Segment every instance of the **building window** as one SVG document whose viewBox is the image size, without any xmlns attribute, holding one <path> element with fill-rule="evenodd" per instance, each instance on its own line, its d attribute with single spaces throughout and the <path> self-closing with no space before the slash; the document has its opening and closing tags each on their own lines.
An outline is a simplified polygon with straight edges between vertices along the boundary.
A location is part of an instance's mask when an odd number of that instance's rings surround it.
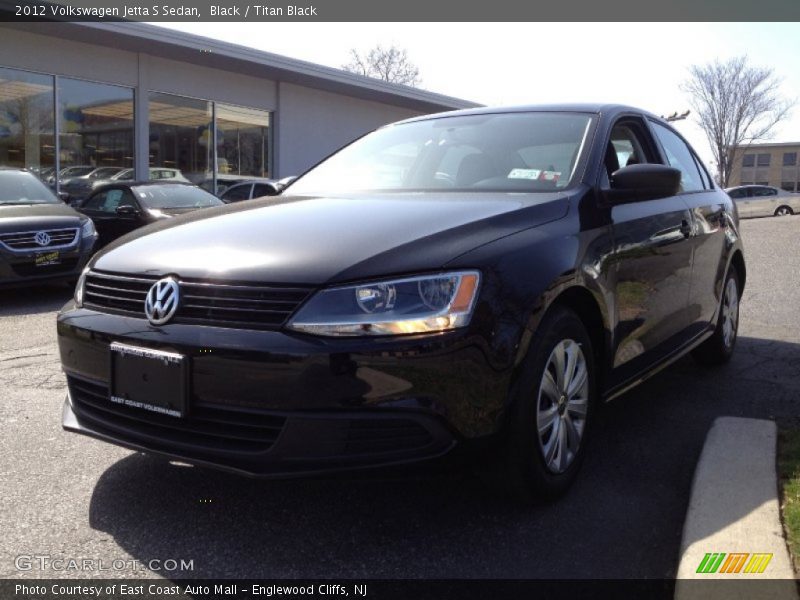
<svg viewBox="0 0 800 600">
<path fill-rule="evenodd" d="M 54 175 L 56 165 L 55 158 L 54 131 L 54 81 L 53 77 L 0 67 L 0 166 L 9 166 L 29 169 L 45 180 Z"/>
<path fill-rule="evenodd" d="M 753 185 L 753 182 L 751 181 L 743 181 L 739 184 L 742 186 Z"/>
<path fill-rule="evenodd" d="M 217 169 L 219 174 L 264 177 L 270 177 L 269 158 L 269 141 L 270 113 L 265 111 L 221 104 L 217 103 L 215 107 L 217 147 Z"/>
<path fill-rule="evenodd" d="M 795 191 L 795 183 L 790 181 L 791 182 L 787 182 L 785 181 L 781 183 L 781 187 L 784 191 L 793 192 Z"/>
<path fill-rule="evenodd" d="M 795 166 L 797 161 L 797 152 L 792 152 L 788 153 L 783 153 L 783 166 Z"/>
<path fill-rule="evenodd" d="M 745 154 L 743 157 L 742 162 L 742 166 L 745 167 L 751 167 L 755 166 L 755 155 L 753 154 Z"/>
<path fill-rule="evenodd" d="M 768 152 L 763 154 L 758 154 L 757 159 L 757 166 L 761 167 L 766 166 L 770 166 L 770 162 L 771 156 Z"/>
<path fill-rule="evenodd" d="M 200 184 L 212 176 L 211 167 L 213 163 L 213 133 L 212 129 L 213 113 L 212 102 L 168 94 L 150 92 L 149 97 L 149 166 L 176 169 L 193 183 Z"/>
<path fill-rule="evenodd" d="M 134 155 L 133 89 L 119 86 L 82 81 L 63 77 L 58 77 L 58 118 L 60 149 L 60 177 L 62 182 L 69 178 L 85 176 L 94 179 L 107 179 L 134 166 Z"/>
<path fill-rule="evenodd" d="M 767 186 L 769 185 L 768 181 L 758 181 L 754 184 L 757 185 L 763 186 Z"/>
<path fill-rule="evenodd" d="M 158 167 L 177 169 L 182 176 L 210 191 L 214 191 L 214 166 L 216 158 L 217 191 L 222 191 L 231 178 L 270 177 L 270 112 L 234 106 L 157 92 L 149 92 L 149 160 L 151 169 Z M 216 136 L 216 149 L 213 143 Z"/>
</svg>

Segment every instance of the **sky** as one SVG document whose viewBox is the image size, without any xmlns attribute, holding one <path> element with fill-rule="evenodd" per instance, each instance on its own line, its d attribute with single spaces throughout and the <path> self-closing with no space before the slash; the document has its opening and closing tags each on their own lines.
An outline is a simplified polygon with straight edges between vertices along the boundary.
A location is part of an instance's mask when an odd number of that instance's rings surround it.
<svg viewBox="0 0 800 600">
<path fill-rule="evenodd" d="M 789 119 L 780 125 L 770 142 L 800 141 L 800 23 L 336 23 L 303 23 L 157 23 L 153 24 L 337 68 L 348 62 L 349 49 L 367 50 L 377 44 L 402 46 L 419 69 L 424 89 L 489 105 L 529 104 L 555 102 L 610 102 L 632 105 L 662 116 L 691 109 L 688 98 L 680 89 L 690 66 L 747 54 L 751 65 L 771 67 L 782 80 L 781 92 L 786 98 L 799 100 Z M 674 123 L 713 171 L 712 154 L 704 134 L 691 114 L 687 120 Z"/>
</svg>

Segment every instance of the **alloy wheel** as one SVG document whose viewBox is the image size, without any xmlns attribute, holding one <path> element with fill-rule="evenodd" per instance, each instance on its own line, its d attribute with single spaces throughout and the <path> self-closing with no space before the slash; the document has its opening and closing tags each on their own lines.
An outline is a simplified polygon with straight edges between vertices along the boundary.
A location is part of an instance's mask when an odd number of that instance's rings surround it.
<svg viewBox="0 0 800 600">
<path fill-rule="evenodd" d="M 537 407 L 537 427 L 539 443 L 547 469 L 554 473 L 563 473 L 575 459 L 585 430 L 589 396 L 589 383 L 587 362 L 580 345 L 571 339 L 565 339 L 558 343 L 552 351 L 545 366 L 538 392 Z"/>
<path fill-rule="evenodd" d="M 725 289 L 722 308 L 722 325 L 723 341 L 726 348 L 731 348 L 735 339 L 738 323 L 739 298 L 737 285 L 735 279 L 731 277 L 728 280 Z"/>
</svg>

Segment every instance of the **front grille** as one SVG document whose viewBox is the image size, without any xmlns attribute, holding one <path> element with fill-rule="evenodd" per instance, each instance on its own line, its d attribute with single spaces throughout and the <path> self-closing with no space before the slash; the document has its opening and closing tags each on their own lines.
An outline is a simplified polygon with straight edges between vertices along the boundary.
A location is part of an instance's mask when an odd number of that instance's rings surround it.
<svg viewBox="0 0 800 600">
<path fill-rule="evenodd" d="M 67 229 L 37 230 L 35 231 L 8 233 L 0 234 L 0 242 L 13 251 L 25 251 L 43 249 L 49 250 L 72 245 L 76 241 L 79 234 L 79 229 L 75 228 L 69 228 Z M 46 234 L 49 239 L 49 243 L 42 245 L 36 241 L 36 235 L 42 232 Z"/>
<path fill-rule="evenodd" d="M 70 258 L 64 260 L 60 263 L 51 265 L 46 265 L 38 266 L 33 263 L 22 263 L 12 264 L 12 268 L 17 275 L 25 277 L 49 275 L 52 274 L 67 273 L 76 269 L 78 262 L 78 258 Z"/>
<path fill-rule="evenodd" d="M 171 322 L 208 324 L 226 327 L 254 327 L 271 329 L 281 327 L 302 302 L 310 295 L 314 288 L 293 286 L 238 284 L 186 279 L 179 281 L 181 298 L 178 310 Z M 86 307 L 143 317 L 145 300 L 148 290 L 160 277 L 131 276 L 95 271 L 87 274 L 84 301 Z"/>
<path fill-rule="evenodd" d="M 108 387 L 101 383 L 78 378 L 70 375 L 67 379 L 74 410 L 80 418 L 91 422 L 93 427 L 115 434 L 132 442 L 144 443 L 152 447 L 163 445 L 169 449 L 179 448 L 189 452 L 211 452 L 216 455 L 223 454 L 236 455 L 266 452 L 271 448 L 287 420 L 283 417 L 248 411 L 229 410 L 218 407 L 192 406 L 188 418 L 177 418 L 119 405 L 110 401 Z"/>
</svg>

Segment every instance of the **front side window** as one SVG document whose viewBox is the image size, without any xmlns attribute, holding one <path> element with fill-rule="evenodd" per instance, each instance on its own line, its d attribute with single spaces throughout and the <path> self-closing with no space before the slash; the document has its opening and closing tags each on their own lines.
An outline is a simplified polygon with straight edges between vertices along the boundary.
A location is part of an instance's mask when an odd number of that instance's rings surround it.
<svg viewBox="0 0 800 600">
<path fill-rule="evenodd" d="M 118 208 L 122 206 L 131 206 L 136 208 L 136 203 L 130 192 L 124 189 L 109 189 L 93 196 L 85 202 L 82 209 L 106 213 L 115 213 Z"/>
<path fill-rule="evenodd" d="M 653 129 L 665 151 L 669 165 L 681 171 L 681 192 L 703 191 L 702 178 L 692 152 L 684 141 L 671 130 L 657 122 L 653 122 Z"/>
<path fill-rule="evenodd" d="M 250 184 L 245 184 L 243 185 L 233 186 L 225 191 L 222 195 L 222 199 L 228 201 L 236 201 L 249 199 L 252 185 Z"/>
<path fill-rule="evenodd" d="M 593 119 L 592 115 L 581 113 L 533 112 L 525 113 L 482 114 L 437 118 L 389 126 L 371 133 L 343 149 L 298 179 L 291 187 L 292 194 L 330 193 L 371 190 L 390 191 L 467 191 L 534 192 L 564 189 L 576 180 L 575 171 Z"/>
</svg>

